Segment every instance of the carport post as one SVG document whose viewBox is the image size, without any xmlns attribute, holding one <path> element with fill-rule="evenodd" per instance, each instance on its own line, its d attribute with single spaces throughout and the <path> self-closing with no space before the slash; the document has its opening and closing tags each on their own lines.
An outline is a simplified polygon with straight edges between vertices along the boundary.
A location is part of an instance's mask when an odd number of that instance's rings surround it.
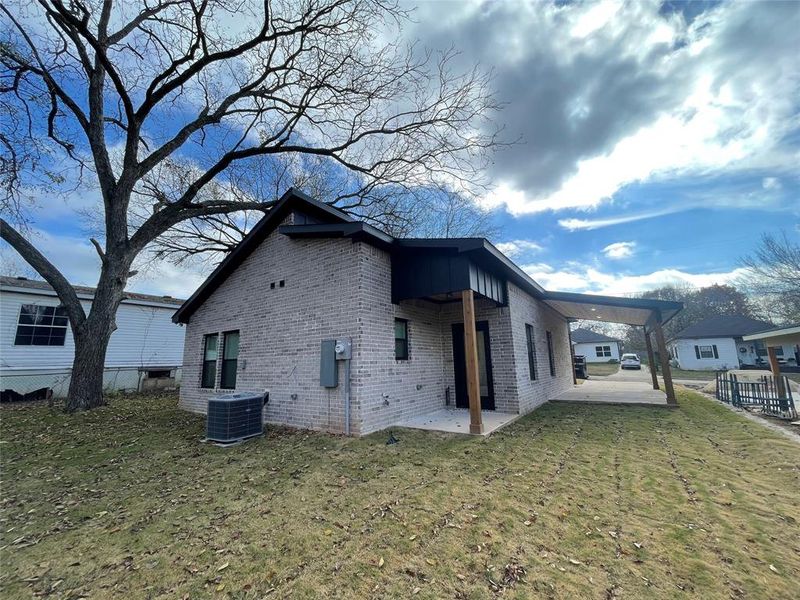
<svg viewBox="0 0 800 600">
<path fill-rule="evenodd" d="M 668 352 L 661 322 L 661 315 L 659 310 L 654 311 L 654 328 L 662 370 L 662 374 L 664 381 L 666 396 L 668 405 L 677 406 L 677 403 L 672 378 Z"/>
<path fill-rule="evenodd" d="M 776 348 L 773 346 L 768 346 L 767 350 L 770 367 L 771 372 L 776 384 L 776 389 L 779 396 L 783 397 L 787 394 L 784 389 L 783 382 L 780 371 L 780 364 L 777 357 Z"/>
<path fill-rule="evenodd" d="M 470 434 L 483 434 L 481 406 L 476 328 L 473 290 L 462 290 L 462 305 L 464 324 L 464 333 L 465 355 L 467 387 L 470 416 Z"/>
<path fill-rule="evenodd" d="M 643 328 L 645 339 L 647 355 L 648 355 L 648 364 L 652 379 L 653 389 L 660 390 L 657 376 L 655 360 L 650 333 L 645 325 Z"/>
<path fill-rule="evenodd" d="M 573 384 L 577 386 L 577 376 L 576 372 L 575 363 L 574 347 L 572 342 L 571 333 L 570 323 L 568 322 L 567 324 L 568 340 L 570 352 L 572 372 Z"/>
</svg>

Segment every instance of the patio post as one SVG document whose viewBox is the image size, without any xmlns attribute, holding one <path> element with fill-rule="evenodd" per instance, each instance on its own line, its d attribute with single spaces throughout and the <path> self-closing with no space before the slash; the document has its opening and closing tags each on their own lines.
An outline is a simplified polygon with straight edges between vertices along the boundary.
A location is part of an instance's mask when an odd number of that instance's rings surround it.
<svg viewBox="0 0 800 600">
<path fill-rule="evenodd" d="M 768 346 L 767 349 L 768 357 L 770 365 L 770 369 L 776 384 L 776 390 L 779 396 L 782 397 L 786 396 L 783 384 L 783 380 L 780 371 L 780 366 L 776 352 L 776 348 L 773 346 Z"/>
<path fill-rule="evenodd" d="M 660 390 L 657 376 L 655 360 L 650 333 L 645 325 L 643 328 L 645 339 L 647 355 L 648 355 L 648 364 L 651 375 L 653 388 L 655 390 Z"/>
<path fill-rule="evenodd" d="M 672 378 L 668 352 L 661 322 L 661 316 L 660 311 L 656 311 L 655 318 L 654 327 L 662 370 L 662 374 L 664 381 L 666 396 L 668 405 L 677 406 L 676 398 Z"/>
<path fill-rule="evenodd" d="M 483 434 L 481 406 L 476 327 L 473 290 L 462 290 L 462 305 L 464 324 L 464 333 L 465 355 L 467 387 L 470 416 L 470 434 Z"/>
<path fill-rule="evenodd" d="M 570 325 L 568 322 L 567 324 L 568 340 L 570 352 L 572 372 L 573 385 L 577 385 L 577 377 L 575 365 L 575 360 L 574 349 L 571 336 L 571 330 Z"/>
</svg>

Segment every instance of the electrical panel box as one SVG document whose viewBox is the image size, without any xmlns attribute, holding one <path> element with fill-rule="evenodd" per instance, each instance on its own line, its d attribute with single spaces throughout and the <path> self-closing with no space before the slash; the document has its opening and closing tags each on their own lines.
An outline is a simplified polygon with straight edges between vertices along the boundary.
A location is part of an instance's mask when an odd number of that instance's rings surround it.
<svg viewBox="0 0 800 600">
<path fill-rule="evenodd" d="M 322 340 L 321 344 L 320 365 L 320 385 L 327 388 L 334 388 L 338 386 L 338 366 L 336 360 L 336 340 Z"/>
</svg>

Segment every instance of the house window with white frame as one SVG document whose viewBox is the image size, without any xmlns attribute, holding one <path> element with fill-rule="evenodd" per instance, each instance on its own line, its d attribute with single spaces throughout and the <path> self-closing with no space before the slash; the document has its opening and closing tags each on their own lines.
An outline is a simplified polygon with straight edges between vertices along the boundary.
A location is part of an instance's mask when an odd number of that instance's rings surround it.
<svg viewBox="0 0 800 600">
<path fill-rule="evenodd" d="M 696 359 L 713 359 L 718 358 L 718 354 L 717 350 L 716 345 L 697 345 L 695 347 Z"/>
</svg>

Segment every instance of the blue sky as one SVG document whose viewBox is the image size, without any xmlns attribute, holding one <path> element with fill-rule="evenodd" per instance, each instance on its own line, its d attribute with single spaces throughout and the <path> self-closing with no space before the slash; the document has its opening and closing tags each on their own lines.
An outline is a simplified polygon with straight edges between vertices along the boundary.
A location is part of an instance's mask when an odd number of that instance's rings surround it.
<svg viewBox="0 0 800 600">
<path fill-rule="evenodd" d="M 699 286 L 735 280 L 739 258 L 753 249 L 762 233 L 784 230 L 800 238 L 800 30 L 800 3 L 794 2 L 613 2 L 470 2 L 422 2 L 401 35 L 433 50 L 452 46 L 461 50 L 459 66 L 492 69 L 495 94 L 506 105 L 496 120 L 517 144 L 500 151 L 486 171 L 490 185 L 480 204 L 491 210 L 501 233 L 492 241 L 547 288 L 626 295 L 670 283 Z M 74 283 L 94 285 L 97 275 L 97 258 L 87 239 L 93 231 L 91 220 L 73 218 L 76 210 L 97 215 L 97 193 L 82 189 L 57 200 L 43 198 L 33 216 L 37 242 Z M 129 286 L 136 291 L 188 296 L 210 270 L 149 262 Z M 9 248 L 0 247 L 5 272 L 26 271 Z"/>
</svg>

